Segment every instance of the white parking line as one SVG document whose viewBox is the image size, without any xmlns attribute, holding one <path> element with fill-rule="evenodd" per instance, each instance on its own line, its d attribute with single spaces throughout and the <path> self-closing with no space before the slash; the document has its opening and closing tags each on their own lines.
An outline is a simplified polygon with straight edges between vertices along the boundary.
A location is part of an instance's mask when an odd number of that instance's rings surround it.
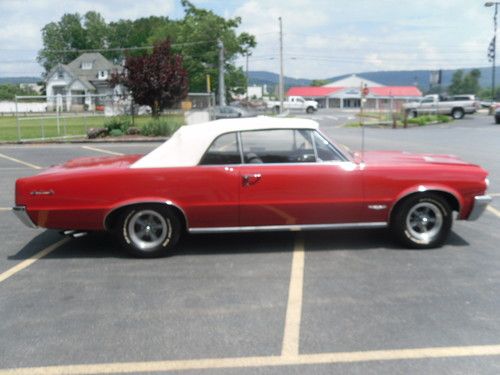
<svg viewBox="0 0 500 375">
<path fill-rule="evenodd" d="M 89 150 L 95 151 L 108 154 L 114 155 L 118 155 L 120 156 L 125 154 L 121 153 L 104 149 L 94 147 L 90 146 L 82 146 L 82 148 Z"/>
<path fill-rule="evenodd" d="M 5 159 L 11 161 L 21 164 L 22 164 L 31 168 L 39 170 L 40 169 L 42 169 L 42 167 L 36 165 L 31 163 L 25 162 L 21 160 L 7 156 L 7 155 L 0 153 L 0 157 Z"/>
<path fill-rule="evenodd" d="M 11 209 L 12 208 L 6 207 L 0 207 L 0 211 L 10 211 Z"/>
<path fill-rule="evenodd" d="M 0 283 L 17 273 L 28 267 L 41 258 L 47 255 L 61 246 L 67 242 L 72 238 L 66 237 L 35 254 L 29 258 L 21 262 L 15 266 L 0 274 Z"/>
<path fill-rule="evenodd" d="M 367 362 L 372 361 L 385 361 L 466 357 L 496 356 L 500 355 L 500 345 L 483 345 L 485 346 L 439 347 L 421 348 L 386 350 L 308 354 L 289 357 L 277 356 L 220 358 L 206 359 L 139 362 L 130 362 L 74 365 L 0 369 L 0 375 L 35 375 L 39 374 L 48 375 L 103 374 L 118 373 L 142 373 L 157 372 L 235 368 L 247 368 L 306 365 Z"/>
<path fill-rule="evenodd" d="M 300 233 L 296 236 L 295 241 L 291 270 L 287 308 L 282 348 L 282 357 L 296 357 L 299 353 L 300 327 L 302 310 L 304 266 L 304 236 Z"/>
</svg>

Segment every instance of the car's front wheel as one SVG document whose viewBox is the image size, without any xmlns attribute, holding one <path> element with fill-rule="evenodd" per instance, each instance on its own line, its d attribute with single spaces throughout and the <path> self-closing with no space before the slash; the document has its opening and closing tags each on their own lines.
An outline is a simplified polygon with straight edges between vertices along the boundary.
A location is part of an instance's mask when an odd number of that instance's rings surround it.
<svg viewBox="0 0 500 375">
<path fill-rule="evenodd" d="M 176 245 L 180 237 L 181 231 L 181 225 L 179 219 L 169 208 L 158 205 L 142 205 L 132 207 L 123 212 L 116 228 L 116 233 L 125 249 L 131 254 L 138 257 L 144 257 L 149 258 L 163 256 L 167 255 L 172 248 Z"/>
<path fill-rule="evenodd" d="M 418 248 L 422 249 L 440 247 L 446 240 L 450 232 L 452 224 L 452 212 L 447 201 L 438 195 L 429 193 L 411 196 L 399 204 L 395 209 L 391 222 L 391 228 L 397 240 L 404 245 L 411 248 Z"/>
</svg>

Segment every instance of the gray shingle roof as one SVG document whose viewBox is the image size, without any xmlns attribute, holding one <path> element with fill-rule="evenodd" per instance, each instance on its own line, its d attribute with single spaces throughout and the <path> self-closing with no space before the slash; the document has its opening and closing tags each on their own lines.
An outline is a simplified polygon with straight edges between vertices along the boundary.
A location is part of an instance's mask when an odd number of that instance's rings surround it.
<svg viewBox="0 0 500 375">
<path fill-rule="evenodd" d="M 109 71 L 110 75 L 114 71 L 121 71 L 122 67 L 118 65 L 113 64 L 102 55 L 99 53 L 84 53 L 74 60 L 67 65 L 68 69 L 77 77 L 81 80 L 84 79 L 90 81 L 97 80 L 99 71 L 103 71 L 104 70 Z M 92 63 L 92 69 L 82 69 L 82 63 Z"/>
</svg>

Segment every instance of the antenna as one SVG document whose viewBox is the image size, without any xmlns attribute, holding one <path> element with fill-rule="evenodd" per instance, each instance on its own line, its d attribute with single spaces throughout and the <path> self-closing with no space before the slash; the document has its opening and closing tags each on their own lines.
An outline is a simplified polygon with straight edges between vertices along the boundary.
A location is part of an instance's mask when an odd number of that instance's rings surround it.
<svg viewBox="0 0 500 375">
<path fill-rule="evenodd" d="M 366 99 L 365 98 L 365 97 L 368 93 L 368 89 L 367 85 L 362 83 L 361 81 L 360 88 L 360 115 L 361 137 L 361 163 L 364 163 L 365 138 L 364 118 L 363 113 L 364 103 Z"/>
</svg>

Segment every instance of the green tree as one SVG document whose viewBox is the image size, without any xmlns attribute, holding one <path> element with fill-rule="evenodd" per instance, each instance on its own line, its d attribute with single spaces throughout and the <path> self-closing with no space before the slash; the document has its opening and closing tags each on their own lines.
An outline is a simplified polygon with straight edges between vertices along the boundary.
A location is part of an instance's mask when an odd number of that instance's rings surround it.
<svg viewBox="0 0 500 375">
<path fill-rule="evenodd" d="M 458 70 L 453 74 L 452 78 L 452 82 L 448 89 L 449 94 L 455 95 L 458 94 L 478 94 L 480 90 L 479 80 L 481 75 L 480 70 L 476 69 L 472 69 L 471 71 L 464 75 L 463 70 Z"/>
<path fill-rule="evenodd" d="M 328 82 L 327 80 L 321 79 L 316 79 L 311 82 L 310 86 L 314 86 L 317 87 L 326 85 Z"/>
<path fill-rule="evenodd" d="M 456 71 L 455 71 L 452 77 L 452 82 L 448 89 L 449 94 L 453 94 L 451 95 L 462 93 L 463 77 L 463 70 L 458 70 Z"/>
<path fill-rule="evenodd" d="M 224 52 L 226 73 L 225 77 L 226 87 L 231 91 L 246 91 L 246 80 L 243 70 L 235 68 L 234 61 L 238 55 L 244 55 L 256 46 L 255 37 L 247 33 L 237 33 L 237 29 L 241 23 L 241 17 L 226 19 L 211 11 L 195 7 L 189 0 L 180 0 L 185 12 L 184 18 L 173 24 L 167 24 L 157 29 L 149 42 L 153 42 L 167 38 L 172 39 L 173 49 L 183 56 L 185 66 L 190 78 L 190 91 L 201 92 L 206 91 L 206 74 L 210 75 L 212 79 L 212 90 L 216 91 L 218 87 L 218 62 L 219 50 L 217 46 L 218 39 L 224 43 Z"/>
<path fill-rule="evenodd" d="M 21 95 L 30 95 L 28 96 L 38 95 L 35 91 L 29 88 L 23 89 L 18 85 L 10 84 L 4 84 L 0 85 L 0 100 L 14 100 L 16 95 L 20 96 Z"/>
<path fill-rule="evenodd" d="M 52 22 L 46 25 L 42 29 L 42 39 L 44 48 L 39 51 L 37 59 L 40 64 L 45 68 L 46 72 L 50 71 L 53 67 L 59 63 L 65 64 L 75 59 L 81 53 L 73 50 L 103 48 L 106 38 L 107 26 L 101 16 L 95 12 L 88 12 L 82 17 L 79 13 L 71 14 L 64 14 L 58 22 Z"/>
<path fill-rule="evenodd" d="M 464 77 L 462 85 L 462 93 L 467 94 L 476 94 L 480 91 L 479 79 L 481 75 L 481 72 L 477 69 L 473 69 Z"/>
<path fill-rule="evenodd" d="M 134 20 L 121 20 L 107 24 L 103 17 L 97 12 L 88 12 L 82 17 L 79 13 L 63 15 L 59 21 L 47 24 L 42 30 L 43 49 L 39 51 L 38 60 L 48 73 L 58 63 L 66 64 L 73 60 L 81 53 L 75 50 L 88 49 L 111 49 L 102 53 L 110 60 L 121 59 L 127 56 L 139 56 L 147 52 L 139 47 L 147 47 L 166 39 L 172 40 L 172 51 L 183 56 L 183 63 L 189 75 L 190 91 L 206 92 L 206 77 L 208 73 L 211 77 L 213 91 L 217 90 L 218 74 L 218 53 L 217 40 L 222 40 L 224 44 L 226 73 L 225 78 L 228 92 L 245 91 L 247 85 L 243 71 L 235 66 L 235 59 L 240 55 L 245 54 L 256 45 L 255 37 L 247 33 L 238 33 L 237 30 L 241 23 L 240 17 L 225 19 L 211 11 L 195 7 L 189 0 L 180 0 L 186 14 L 180 20 L 171 20 L 166 17 L 151 16 Z M 131 50 L 115 50 L 128 48 Z"/>
</svg>

